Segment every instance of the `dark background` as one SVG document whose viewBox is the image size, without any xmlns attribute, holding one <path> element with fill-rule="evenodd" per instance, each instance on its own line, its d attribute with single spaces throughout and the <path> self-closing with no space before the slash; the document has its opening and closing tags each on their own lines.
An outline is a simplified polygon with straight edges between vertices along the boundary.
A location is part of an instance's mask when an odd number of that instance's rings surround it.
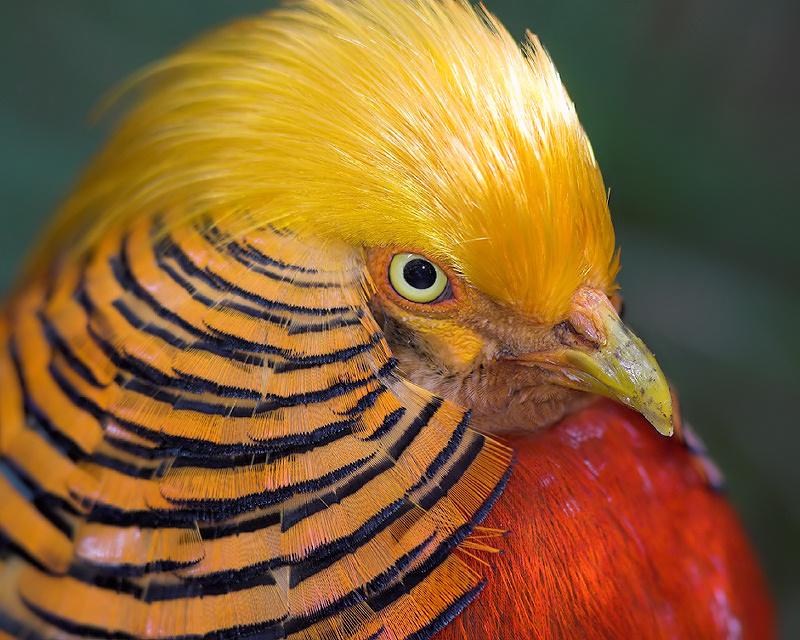
<svg viewBox="0 0 800 640">
<path fill-rule="evenodd" d="M 621 282 L 627 303 L 627 319 L 656 354 L 663 368 L 680 390 L 684 412 L 705 440 L 728 478 L 731 493 L 755 541 L 778 602 L 783 638 L 800 638 L 800 432 L 795 406 L 800 394 L 800 259 L 800 223 L 797 192 L 800 176 L 800 4 L 795 0 L 633 0 L 485 1 L 518 39 L 527 27 L 538 34 L 556 62 L 591 139 L 608 187 L 622 254 Z M 89 130 L 87 114 L 106 90 L 142 65 L 168 53 L 191 36 L 236 15 L 256 12 L 274 3 L 251 0 L 138 0 L 0 0 L 0 289 L 6 286 L 38 231 L 107 132 L 106 122 Z"/>
</svg>

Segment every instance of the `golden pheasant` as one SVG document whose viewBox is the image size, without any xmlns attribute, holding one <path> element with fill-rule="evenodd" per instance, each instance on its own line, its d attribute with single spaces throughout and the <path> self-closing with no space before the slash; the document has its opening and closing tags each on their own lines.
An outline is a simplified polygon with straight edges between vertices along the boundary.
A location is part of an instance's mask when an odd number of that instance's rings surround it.
<svg viewBox="0 0 800 640">
<path fill-rule="evenodd" d="M 603 183 L 586 137 L 549 58 L 532 36 L 521 50 L 494 17 L 461 2 L 303 2 L 225 27 L 143 72 L 132 84 L 142 95 L 66 203 L 0 318 L 0 542 L 0 638 L 258 639 L 593 638 L 764 638 L 772 635 L 771 608 L 759 570 L 734 514 L 710 482 L 701 450 L 682 434 L 668 386 L 653 357 L 618 318 L 617 254 Z"/>
</svg>

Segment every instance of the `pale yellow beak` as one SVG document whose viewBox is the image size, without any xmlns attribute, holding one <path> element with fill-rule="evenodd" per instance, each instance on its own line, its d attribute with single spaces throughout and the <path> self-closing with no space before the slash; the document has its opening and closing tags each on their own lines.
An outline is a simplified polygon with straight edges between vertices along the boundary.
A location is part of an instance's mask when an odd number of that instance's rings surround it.
<svg viewBox="0 0 800 640">
<path fill-rule="evenodd" d="M 669 386 L 653 355 L 638 337 L 625 326 L 606 296 L 596 290 L 582 289 L 576 293 L 574 309 L 568 320 L 578 335 L 585 338 L 585 344 L 577 348 L 566 348 L 527 354 L 520 359 L 548 370 L 554 383 L 612 398 L 642 414 L 661 434 L 671 436 L 674 430 L 674 412 Z"/>
</svg>

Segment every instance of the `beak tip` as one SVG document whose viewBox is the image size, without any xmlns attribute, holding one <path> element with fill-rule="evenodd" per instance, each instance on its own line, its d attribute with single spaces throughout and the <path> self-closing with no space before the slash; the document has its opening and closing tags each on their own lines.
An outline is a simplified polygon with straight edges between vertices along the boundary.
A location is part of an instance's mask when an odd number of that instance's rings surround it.
<svg viewBox="0 0 800 640">
<path fill-rule="evenodd" d="M 660 434 L 667 437 L 671 437 L 674 433 L 674 428 L 671 423 L 665 425 L 661 425 L 655 424 L 653 425 Z"/>
<path fill-rule="evenodd" d="M 675 416 L 671 399 L 659 404 L 658 406 L 651 409 L 642 411 L 640 407 L 633 407 L 640 410 L 642 414 L 659 433 L 670 438 L 675 433 Z"/>
</svg>

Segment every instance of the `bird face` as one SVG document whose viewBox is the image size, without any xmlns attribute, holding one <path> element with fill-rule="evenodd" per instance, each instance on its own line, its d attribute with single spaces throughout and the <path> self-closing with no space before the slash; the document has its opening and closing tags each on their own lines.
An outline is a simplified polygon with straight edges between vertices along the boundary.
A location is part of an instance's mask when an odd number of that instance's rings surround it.
<svg viewBox="0 0 800 640">
<path fill-rule="evenodd" d="M 653 356 L 619 319 L 620 296 L 609 297 L 597 288 L 582 286 L 575 290 L 567 316 L 554 324 L 543 324 L 480 291 L 452 268 L 432 260 L 418 250 L 386 247 L 366 251 L 367 266 L 377 289 L 371 306 L 399 363 L 401 373 L 420 386 L 471 409 L 474 424 L 491 431 L 534 430 L 545 427 L 588 402 L 597 394 L 613 398 L 641 412 L 662 434 L 672 434 L 672 405 L 668 385 Z"/>
</svg>

